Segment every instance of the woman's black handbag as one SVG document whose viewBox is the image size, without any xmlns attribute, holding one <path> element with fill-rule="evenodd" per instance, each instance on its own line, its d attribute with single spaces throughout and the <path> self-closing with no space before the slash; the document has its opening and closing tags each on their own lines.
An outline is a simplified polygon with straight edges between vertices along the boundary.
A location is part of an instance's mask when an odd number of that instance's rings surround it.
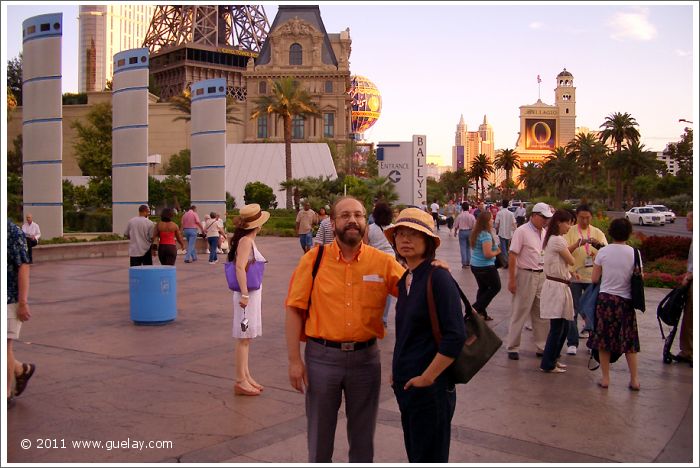
<svg viewBox="0 0 700 468">
<path fill-rule="evenodd" d="M 644 282 L 641 268 L 641 264 L 639 250 L 635 248 L 634 251 L 634 267 L 631 279 L 631 296 L 634 309 L 640 310 L 641 312 L 645 312 L 645 303 Z"/>
<path fill-rule="evenodd" d="M 468 300 L 456 281 L 454 282 L 459 292 L 461 299 L 465 306 L 464 322 L 467 339 L 460 353 L 452 364 L 447 369 L 450 379 L 454 383 L 467 383 L 488 361 L 502 345 L 502 341 L 478 314 L 474 312 Z M 427 299 L 432 331 L 435 339 L 439 346 L 441 337 L 432 285 L 432 277 L 433 269 L 429 274 L 427 285 Z"/>
</svg>

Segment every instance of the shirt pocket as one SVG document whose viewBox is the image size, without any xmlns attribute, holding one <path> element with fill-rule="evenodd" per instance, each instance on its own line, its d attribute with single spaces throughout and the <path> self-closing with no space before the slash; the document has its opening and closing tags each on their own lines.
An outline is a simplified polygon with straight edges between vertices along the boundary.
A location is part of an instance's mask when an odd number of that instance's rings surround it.
<svg viewBox="0 0 700 468">
<path fill-rule="evenodd" d="M 386 301 L 387 293 L 386 285 L 384 282 L 362 281 L 361 294 L 360 302 L 364 308 L 373 309 L 383 309 Z"/>
</svg>

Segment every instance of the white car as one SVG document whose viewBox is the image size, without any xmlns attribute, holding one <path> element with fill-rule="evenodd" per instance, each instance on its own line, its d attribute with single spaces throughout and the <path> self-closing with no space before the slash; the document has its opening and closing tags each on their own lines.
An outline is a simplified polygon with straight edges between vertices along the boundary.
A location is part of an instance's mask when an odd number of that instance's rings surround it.
<svg viewBox="0 0 700 468">
<path fill-rule="evenodd" d="M 625 213 L 625 218 L 634 224 L 645 225 L 645 224 L 664 225 L 665 223 L 665 216 L 654 208 L 648 207 L 634 207 Z"/>
<path fill-rule="evenodd" d="M 675 213 L 670 210 L 670 209 L 663 205 L 646 205 L 646 207 L 650 207 L 655 209 L 664 215 L 666 219 L 664 220 L 668 223 L 675 223 L 675 219 L 676 217 Z"/>
</svg>

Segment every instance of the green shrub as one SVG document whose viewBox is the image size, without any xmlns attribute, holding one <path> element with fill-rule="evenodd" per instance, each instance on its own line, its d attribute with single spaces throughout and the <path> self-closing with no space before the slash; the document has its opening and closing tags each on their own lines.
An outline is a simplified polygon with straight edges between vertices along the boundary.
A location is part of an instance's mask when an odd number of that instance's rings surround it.
<svg viewBox="0 0 700 468">
<path fill-rule="evenodd" d="M 112 241 L 116 241 L 125 240 L 126 238 L 118 234 L 108 234 L 104 235 L 100 235 L 94 238 L 90 239 L 79 239 L 75 237 L 68 236 L 64 237 L 56 237 L 46 240 L 41 240 L 41 245 L 63 244 L 72 243 L 99 242 Z"/>
<path fill-rule="evenodd" d="M 83 232 L 112 232 L 112 209 L 98 209 L 96 210 L 70 211 L 65 211 L 63 215 L 64 231 Z"/>
<path fill-rule="evenodd" d="M 684 275 L 687 270 L 687 260 L 679 259 L 672 256 L 665 256 L 654 260 L 645 262 L 643 266 L 645 273 L 655 271 L 661 273 L 665 273 L 677 276 L 680 275 Z"/>
<path fill-rule="evenodd" d="M 276 195 L 274 195 L 272 188 L 261 182 L 248 182 L 244 189 L 244 203 L 247 204 L 256 203 L 260 205 L 263 210 L 267 210 L 271 205 L 276 204 Z"/>
</svg>

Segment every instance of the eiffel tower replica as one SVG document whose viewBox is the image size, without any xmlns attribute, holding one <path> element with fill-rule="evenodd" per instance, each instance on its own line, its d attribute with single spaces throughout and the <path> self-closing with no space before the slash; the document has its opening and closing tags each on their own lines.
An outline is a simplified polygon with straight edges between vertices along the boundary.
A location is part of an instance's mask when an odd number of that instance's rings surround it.
<svg viewBox="0 0 700 468">
<path fill-rule="evenodd" d="M 246 98 L 246 85 L 241 73 L 246 67 L 249 59 L 257 57 L 270 30 L 270 25 L 262 5 L 227 6 L 219 5 L 160 5 L 156 8 L 143 44 L 150 52 L 150 74 L 161 91 L 161 99 L 166 100 L 190 90 L 191 84 L 205 79 L 226 78 L 227 95 L 244 102 Z"/>
</svg>

